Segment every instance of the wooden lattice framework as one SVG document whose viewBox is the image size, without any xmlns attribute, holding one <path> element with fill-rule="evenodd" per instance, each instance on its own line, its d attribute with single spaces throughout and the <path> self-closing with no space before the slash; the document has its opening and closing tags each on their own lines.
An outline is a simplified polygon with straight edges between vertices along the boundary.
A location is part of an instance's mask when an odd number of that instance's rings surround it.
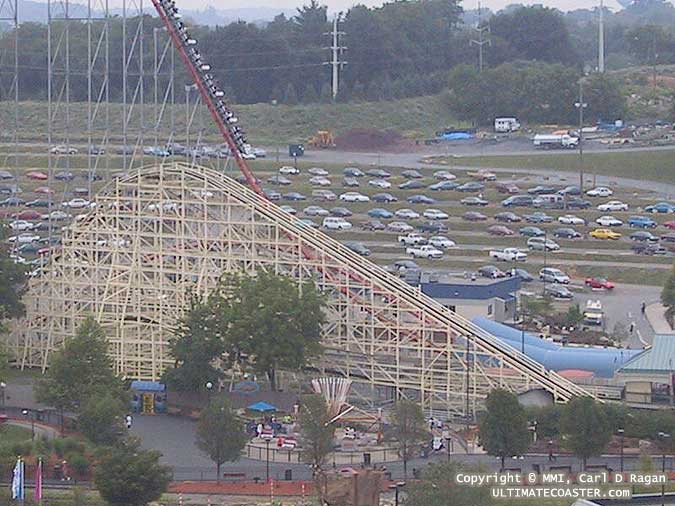
<svg viewBox="0 0 675 506">
<path fill-rule="evenodd" d="M 62 249 L 30 284 L 26 299 L 27 315 L 12 334 L 9 342 L 21 367 L 48 367 L 50 355 L 78 326 L 85 317 L 92 314 L 105 328 L 118 373 L 132 378 L 157 379 L 172 360 L 166 350 L 172 327 L 185 309 L 191 291 L 206 295 L 225 271 L 254 271 L 262 266 L 303 280 L 313 279 L 328 296 L 327 322 L 323 329 L 325 356 L 315 367 L 324 373 L 343 376 L 375 386 L 390 387 L 400 394 L 415 397 L 426 407 L 472 416 L 488 392 L 497 386 L 520 392 L 538 388 L 548 391 L 558 402 L 586 392 L 508 346 L 318 230 L 312 229 L 224 174 L 205 168 L 172 163 L 146 167 L 112 182 L 96 199 L 97 207 L 65 230 Z"/>
</svg>

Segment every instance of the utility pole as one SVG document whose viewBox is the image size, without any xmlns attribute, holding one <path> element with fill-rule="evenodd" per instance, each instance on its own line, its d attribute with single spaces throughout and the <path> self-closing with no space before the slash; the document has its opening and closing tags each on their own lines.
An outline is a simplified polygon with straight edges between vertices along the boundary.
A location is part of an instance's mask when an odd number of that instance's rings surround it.
<svg viewBox="0 0 675 506">
<path fill-rule="evenodd" d="M 331 36 L 331 45 L 328 49 L 332 51 L 331 61 L 323 63 L 332 67 L 332 82 L 331 80 L 332 97 L 335 102 L 339 91 L 339 83 L 340 71 L 347 62 L 341 60 L 342 53 L 348 48 L 340 44 L 340 37 L 346 34 L 344 32 L 339 30 L 339 25 L 342 21 L 342 14 L 341 12 L 336 15 L 333 21 L 332 31 L 323 34 L 327 36 Z"/>
<path fill-rule="evenodd" d="M 604 4 L 603 0 L 600 0 L 599 25 L 599 36 L 598 59 L 598 72 L 604 73 L 605 69 L 604 38 Z"/>
<path fill-rule="evenodd" d="M 578 139 L 579 151 L 579 188 L 582 195 L 583 193 L 584 176 L 583 167 L 583 122 L 584 110 L 589 105 L 583 101 L 583 79 L 580 79 L 579 84 L 579 100 L 573 105 L 579 110 L 579 135 Z"/>
<path fill-rule="evenodd" d="M 471 39 L 469 44 L 474 44 L 478 46 L 479 50 L 479 71 L 482 72 L 483 66 L 483 46 L 487 44 L 487 45 L 491 45 L 491 40 L 488 38 L 484 38 L 484 32 L 489 32 L 489 26 L 482 26 L 482 14 L 480 2 L 478 2 L 478 19 L 477 26 L 473 28 L 478 32 L 478 40 Z"/>
</svg>

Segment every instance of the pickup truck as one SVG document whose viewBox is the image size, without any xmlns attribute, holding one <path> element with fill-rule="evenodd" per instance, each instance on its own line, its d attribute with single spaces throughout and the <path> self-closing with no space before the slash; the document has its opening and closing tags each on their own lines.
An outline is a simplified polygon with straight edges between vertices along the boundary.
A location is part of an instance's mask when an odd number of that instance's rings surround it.
<svg viewBox="0 0 675 506">
<path fill-rule="evenodd" d="M 406 235 L 398 236 L 398 242 L 407 246 L 411 246 L 422 245 L 427 244 L 428 240 L 423 236 L 419 234 L 415 233 L 410 233 Z"/>
<path fill-rule="evenodd" d="M 507 248 L 500 250 L 490 250 L 488 255 L 492 258 L 502 261 L 510 262 L 513 261 L 525 261 L 527 258 L 527 253 L 522 252 L 517 248 Z"/>
<path fill-rule="evenodd" d="M 423 245 L 419 246 L 406 248 L 406 253 L 411 255 L 417 258 L 433 258 L 435 259 L 440 258 L 444 255 L 442 251 L 430 245 Z"/>
</svg>

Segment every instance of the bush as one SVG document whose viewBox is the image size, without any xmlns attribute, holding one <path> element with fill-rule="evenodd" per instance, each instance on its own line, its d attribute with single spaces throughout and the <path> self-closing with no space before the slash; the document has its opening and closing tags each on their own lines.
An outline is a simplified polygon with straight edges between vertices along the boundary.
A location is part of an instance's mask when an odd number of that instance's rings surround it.
<svg viewBox="0 0 675 506">
<path fill-rule="evenodd" d="M 85 444 L 81 441 L 75 438 L 69 437 L 63 439 L 63 449 L 64 453 L 69 454 L 76 453 L 83 454 L 86 448 Z"/>
<path fill-rule="evenodd" d="M 11 447 L 14 456 L 20 455 L 25 456 L 32 455 L 33 451 L 33 444 L 30 440 L 26 442 L 20 442 L 14 443 Z"/>
<path fill-rule="evenodd" d="M 57 439 L 53 440 L 52 445 L 53 450 L 57 457 L 62 458 L 64 458 L 63 457 L 65 453 L 65 446 L 64 439 Z"/>
<path fill-rule="evenodd" d="M 84 477 L 88 473 L 89 467 L 89 463 L 87 458 L 83 455 L 79 453 L 72 453 L 67 455 L 66 459 L 70 468 L 74 470 L 80 477 Z"/>
</svg>

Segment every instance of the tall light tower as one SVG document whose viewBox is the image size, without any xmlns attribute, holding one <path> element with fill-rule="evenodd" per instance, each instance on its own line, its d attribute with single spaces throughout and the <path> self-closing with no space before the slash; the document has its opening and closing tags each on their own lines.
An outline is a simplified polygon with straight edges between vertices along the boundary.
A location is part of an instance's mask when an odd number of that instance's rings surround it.
<svg viewBox="0 0 675 506">
<path fill-rule="evenodd" d="M 603 0 L 600 0 L 599 21 L 599 28 L 598 51 L 598 72 L 604 73 L 605 69 L 604 38 L 604 4 Z"/>
<path fill-rule="evenodd" d="M 584 178 L 583 161 L 583 133 L 584 109 L 588 107 L 588 104 L 583 99 L 583 77 L 579 82 L 579 100 L 573 105 L 578 109 L 579 115 L 579 135 L 578 139 L 579 153 L 579 189 L 581 194 L 583 195 Z"/>
<path fill-rule="evenodd" d="M 470 44 L 474 44 L 478 46 L 479 50 L 479 71 L 482 71 L 483 67 L 483 46 L 487 44 L 487 45 L 491 45 L 491 39 L 484 39 L 484 32 L 489 32 L 489 26 L 485 27 L 482 26 L 481 5 L 478 1 L 478 17 L 477 26 L 473 29 L 478 32 L 478 39 L 476 40 L 474 39 L 470 40 Z"/>
</svg>

